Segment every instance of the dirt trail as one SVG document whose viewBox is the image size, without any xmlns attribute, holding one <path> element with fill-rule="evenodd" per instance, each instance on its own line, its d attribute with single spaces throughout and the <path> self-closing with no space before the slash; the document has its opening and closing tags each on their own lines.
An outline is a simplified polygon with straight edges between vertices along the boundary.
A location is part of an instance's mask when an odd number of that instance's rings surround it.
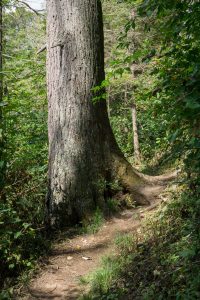
<svg viewBox="0 0 200 300">
<path fill-rule="evenodd" d="M 159 204 L 163 196 L 158 196 L 165 187 L 155 186 L 144 192 L 148 193 L 151 199 L 151 205 L 143 208 L 133 209 L 124 211 L 107 221 L 105 223 L 98 233 L 94 234 L 77 236 L 66 240 L 55 245 L 54 246 L 48 259 L 48 261 L 39 274 L 32 279 L 28 288 L 28 293 L 24 296 L 20 296 L 15 299 L 31 300 L 34 299 L 70 299 L 78 299 L 78 297 L 84 293 L 84 287 L 78 284 L 81 276 L 88 274 L 97 269 L 100 264 L 102 257 L 106 254 L 112 253 L 114 240 L 117 234 L 123 233 L 134 232 L 140 225 L 144 216 L 151 213 Z"/>
</svg>

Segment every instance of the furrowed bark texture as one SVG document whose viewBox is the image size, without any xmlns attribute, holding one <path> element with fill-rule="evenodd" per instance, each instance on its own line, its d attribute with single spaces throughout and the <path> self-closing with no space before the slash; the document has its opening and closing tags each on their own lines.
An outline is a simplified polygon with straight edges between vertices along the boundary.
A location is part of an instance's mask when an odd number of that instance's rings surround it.
<svg viewBox="0 0 200 300">
<path fill-rule="evenodd" d="M 116 143 L 109 123 L 105 99 L 94 104 L 92 100 L 94 96 L 92 89 L 104 80 L 104 55 L 102 13 L 100 0 L 47 0 L 47 33 L 48 37 L 47 52 L 47 70 L 49 113 L 48 125 L 49 129 L 49 190 L 47 198 L 47 204 L 48 216 L 52 224 L 65 225 L 78 222 L 97 206 L 104 207 L 105 183 L 117 174 L 118 179 L 128 188 L 130 184 L 141 181 L 140 177 L 131 171 L 131 167 L 125 160 Z M 132 176 L 131 182 L 127 181 L 128 173 Z"/>
</svg>

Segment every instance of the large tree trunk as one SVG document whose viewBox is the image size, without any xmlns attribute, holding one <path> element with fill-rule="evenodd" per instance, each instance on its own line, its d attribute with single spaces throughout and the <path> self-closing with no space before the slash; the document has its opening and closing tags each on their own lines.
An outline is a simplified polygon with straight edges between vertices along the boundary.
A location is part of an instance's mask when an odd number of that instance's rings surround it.
<svg viewBox="0 0 200 300">
<path fill-rule="evenodd" d="M 125 159 L 117 145 L 110 126 L 106 106 L 106 101 L 102 99 L 95 104 L 92 101 L 95 94 L 92 89 L 104 80 L 104 54 L 103 33 L 102 12 L 100 0 L 47 0 L 47 21 L 48 43 L 47 47 L 48 55 L 47 63 L 48 83 L 49 118 L 48 122 L 49 130 L 49 190 L 47 200 L 48 216 L 51 224 L 65 225 L 78 222 L 98 206 L 105 207 L 106 191 L 109 187 L 110 182 L 117 179 L 126 192 L 131 192 L 136 202 L 142 203 L 146 202 L 139 188 L 144 179 L 134 172 L 131 166 Z"/>
</svg>

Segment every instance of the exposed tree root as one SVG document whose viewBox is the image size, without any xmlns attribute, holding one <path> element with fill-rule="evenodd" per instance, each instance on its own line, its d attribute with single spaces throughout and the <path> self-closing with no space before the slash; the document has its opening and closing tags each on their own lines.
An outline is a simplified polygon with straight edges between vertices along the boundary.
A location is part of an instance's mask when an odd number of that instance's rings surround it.
<svg viewBox="0 0 200 300">
<path fill-rule="evenodd" d="M 140 173 L 139 171 L 132 167 L 130 163 L 122 156 L 117 154 L 112 154 L 112 177 L 119 181 L 125 192 L 130 194 L 131 200 L 137 204 L 142 205 L 149 205 L 152 199 L 156 197 L 164 189 L 168 182 L 176 178 L 179 171 L 174 171 L 167 174 L 162 175 L 158 176 L 151 176 Z"/>
<path fill-rule="evenodd" d="M 137 169 L 133 168 L 135 173 L 140 177 L 144 179 L 148 184 L 153 184 L 166 185 L 169 181 L 174 180 L 177 176 L 179 174 L 180 170 L 176 170 L 162 175 L 154 176 L 150 176 L 139 172 Z"/>
</svg>

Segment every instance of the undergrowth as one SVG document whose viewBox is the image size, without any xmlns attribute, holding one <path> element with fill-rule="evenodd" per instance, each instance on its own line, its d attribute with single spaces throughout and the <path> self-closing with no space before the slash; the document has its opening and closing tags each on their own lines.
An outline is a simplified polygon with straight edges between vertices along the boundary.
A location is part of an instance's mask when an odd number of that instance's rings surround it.
<svg viewBox="0 0 200 300">
<path fill-rule="evenodd" d="M 5 187 L 6 193 L 6 202 L 1 198 L 0 209 L 0 299 L 11 299 L 14 290 L 13 286 L 19 283 L 19 281 L 24 282 L 30 272 L 36 268 L 38 258 L 47 253 L 50 248 L 50 243 L 45 234 L 44 217 L 44 204 L 46 179 L 45 181 L 44 170 L 36 176 L 30 176 L 30 174 L 23 174 L 19 184 L 10 183 Z"/>
<path fill-rule="evenodd" d="M 93 215 L 88 219 L 82 222 L 81 234 L 82 233 L 93 234 L 98 232 L 101 227 L 103 224 L 104 220 L 104 216 L 102 211 L 98 208 L 97 208 Z"/>
<path fill-rule="evenodd" d="M 119 201 L 115 200 L 117 199 L 107 199 L 106 206 L 106 210 L 103 212 L 98 206 L 97 208 L 91 216 L 83 221 L 82 221 L 81 225 L 82 225 L 80 232 L 80 233 L 85 234 L 94 234 L 98 232 L 104 223 L 105 222 L 105 218 L 110 216 L 118 212 L 119 210 Z"/>
<path fill-rule="evenodd" d="M 197 186 L 192 190 L 182 186 L 179 191 L 174 192 L 172 201 L 164 206 L 158 211 L 152 219 L 147 220 L 143 228 L 136 234 L 130 234 L 123 236 L 118 236 L 115 242 L 116 246 L 116 254 L 104 259 L 102 268 L 85 280 L 91 287 L 90 293 L 82 297 L 83 300 L 90 299 L 145 299 L 149 300 L 160 299 L 200 299 L 200 215 L 200 200 L 199 198 L 200 190 Z"/>
</svg>

